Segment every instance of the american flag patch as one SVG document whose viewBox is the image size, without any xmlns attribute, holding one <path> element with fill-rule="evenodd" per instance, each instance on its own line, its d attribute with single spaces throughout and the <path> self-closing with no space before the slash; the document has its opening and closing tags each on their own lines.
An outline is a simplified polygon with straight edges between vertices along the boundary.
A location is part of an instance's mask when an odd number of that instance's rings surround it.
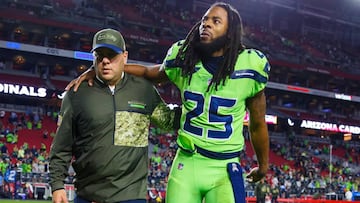
<svg viewBox="0 0 360 203">
<path fill-rule="evenodd" d="M 60 126 L 62 122 L 62 117 L 63 119 L 62 115 L 58 115 L 57 126 L 59 127 Z"/>
</svg>

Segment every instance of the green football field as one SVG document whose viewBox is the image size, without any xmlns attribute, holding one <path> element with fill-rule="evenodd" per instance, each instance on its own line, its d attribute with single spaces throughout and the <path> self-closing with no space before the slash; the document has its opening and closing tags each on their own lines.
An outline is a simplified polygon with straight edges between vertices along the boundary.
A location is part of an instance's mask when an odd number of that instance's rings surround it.
<svg viewBox="0 0 360 203">
<path fill-rule="evenodd" d="M 51 201 L 39 200 L 14 200 L 4 199 L 0 199 L 0 202 L 3 203 L 51 203 Z"/>
</svg>

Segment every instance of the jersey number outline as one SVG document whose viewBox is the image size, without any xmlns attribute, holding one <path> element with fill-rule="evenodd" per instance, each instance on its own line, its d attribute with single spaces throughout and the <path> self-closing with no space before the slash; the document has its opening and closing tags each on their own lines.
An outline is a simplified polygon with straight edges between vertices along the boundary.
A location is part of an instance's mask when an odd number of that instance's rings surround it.
<svg viewBox="0 0 360 203">
<path fill-rule="evenodd" d="M 234 106 L 237 100 L 233 99 L 229 99 L 213 96 L 211 96 L 210 101 L 208 121 L 210 123 L 224 123 L 225 131 L 219 130 L 208 130 L 207 135 L 208 138 L 219 139 L 228 139 L 231 135 L 233 131 L 231 124 L 233 120 L 233 115 L 217 115 L 219 107 L 225 107 L 229 108 Z M 192 110 L 187 113 L 185 117 L 184 130 L 190 133 L 201 137 L 203 133 L 203 128 L 197 126 L 191 125 L 191 120 L 199 116 L 204 112 L 204 108 L 205 100 L 204 95 L 197 93 L 185 91 L 184 96 L 185 101 L 192 101 L 196 103 L 196 105 Z"/>
<path fill-rule="evenodd" d="M 14 170 L 11 170 L 7 171 L 7 174 L 5 174 L 5 180 L 8 182 L 15 182 L 16 178 L 16 171 Z"/>
</svg>

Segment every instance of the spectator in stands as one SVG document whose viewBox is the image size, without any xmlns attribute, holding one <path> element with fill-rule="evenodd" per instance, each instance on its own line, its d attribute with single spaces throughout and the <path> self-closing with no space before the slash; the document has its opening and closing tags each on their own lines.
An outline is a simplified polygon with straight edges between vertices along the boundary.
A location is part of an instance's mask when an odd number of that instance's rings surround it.
<svg viewBox="0 0 360 203">
<path fill-rule="evenodd" d="M 278 199 L 277 201 L 280 192 L 278 186 L 274 184 L 272 184 L 270 189 L 271 197 L 271 202 L 274 203 L 278 203 Z"/>
<path fill-rule="evenodd" d="M 265 178 L 264 178 L 260 180 L 261 181 L 257 183 L 255 189 L 256 203 L 265 203 L 266 195 L 267 197 L 270 193 L 270 189 L 269 186 L 266 182 Z"/>
<path fill-rule="evenodd" d="M 0 143 L 0 150 L 1 154 L 7 154 L 8 153 L 8 149 L 6 143 Z"/>
<path fill-rule="evenodd" d="M 4 187 L 4 178 L 2 173 L 0 173 L 0 196 L 1 198 L 4 190 L 3 185 Z"/>
<path fill-rule="evenodd" d="M 148 192 L 149 199 L 149 203 L 156 203 L 156 200 L 158 196 L 158 193 L 156 189 L 154 188 L 150 188 L 150 190 Z"/>
<path fill-rule="evenodd" d="M 353 198 L 352 197 L 353 195 L 351 190 L 347 188 L 345 188 L 345 200 L 348 201 L 352 201 Z"/>
<path fill-rule="evenodd" d="M 239 163 L 239 156 L 244 144 L 244 138 L 242 134 L 243 122 L 246 108 L 250 113 L 249 128 L 251 140 L 256 153 L 259 166 L 252 170 L 247 176 L 250 181 L 256 182 L 264 177 L 268 169 L 269 138 L 265 117 L 266 103 L 264 91 L 268 78 L 270 67 L 265 55 L 257 50 L 244 48 L 242 41 L 242 23 L 239 13 L 229 4 L 219 2 L 212 5 L 198 23 L 191 29 L 186 39 L 175 43 L 170 49 L 163 64 L 147 69 L 138 65 L 129 66 L 128 71 L 142 73 L 147 77 L 159 82 L 169 79 L 179 88 L 183 97 L 181 126 L 177 142 L 180 148 L 178 151 L 172 166 L 167 187 L 166 202 L 175 203 L 201 203 L 204 198 L 206 202 L 225 202 L 229 203 L 245 201 L 244 183 L 242 179 L 242 170 Z M 88 79 L 93 77 L 90 73 Z"/>
<path fill-rule="evenodd" d="M 5 64 L 2 56 L 0 59 L 0 70 L 4 70 L 5 68 Z"/>
<path fill-rule="evenodd" d="M 18 121 L 18 117 L 16 112 L 11 112 L 11 113 L 8 119 L 9 123 L 13 124 L 13 126 L 16 126 Z"/>
<path fill-rule="evenodd" d="M 45 129 L 43 132 L 43 138 L 46 139 L 47 139 L 49 134 L 47 130 Z"/>
<path fill-rule="evenodd" d="M 118 31 L 111 29 L 102 29 L 94 35 L 93 44 L 94 65 L 96 74 L 96 78 L 93 89 L 89 87 L 84 83 L 76 94 L 70 91 L 64 97 L 59 117 L 61 121 L 52 145 L 50 157 L 50 182 L 52 190 L 54 203 L 68 202 L 64 188 L 64 182 L 73 155 L 76 159 L 72 164 L 76 173 L 76 197 L 75 202 L 88 203 L 92 202 L 145 203 L 147 191 L 148 153 L 148 131 L 150 120 L 159 126 L 168 129 L 172 129 L 175 115 L 164 103 L 151 83 L 142 78 L 123 73 L 128 54 L 123 37 Z"/>
</svg>

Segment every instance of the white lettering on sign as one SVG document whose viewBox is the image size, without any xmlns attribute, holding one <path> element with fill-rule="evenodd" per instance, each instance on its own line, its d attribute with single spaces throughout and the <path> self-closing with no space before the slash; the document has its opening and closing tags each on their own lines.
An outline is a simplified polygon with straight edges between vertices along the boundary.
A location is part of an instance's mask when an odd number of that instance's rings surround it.
<svg viewBox="0 0 360 203">
<path fill-rule="evenodd" d="M 0 93 L 12 94 L 19 95 L 23 95 L 37 97 L 46 97 L 46 93 L 48 91 L 44 88 L 36 88 L 31 86 L 19 85 L 12 84 L 0 83 Z"/>
<path fill-rule="evenodd" d="M 343 125 L 339 125 L 339 131 L 342 132 L 347 132 L 355 134 L 360 134 L 360 127 L 354 126 Z"/>
<path fill-rule="evenodd" d="M 48 54 L 55 55 L 60 55 L 59 50 L 55 48 L 47 48 L 46 51 Z"/>
<path fill-rule="evenodd" d="M 352 100 L 352 96 L 343 94 L 339 94 L 335 93 L 335 97 L 336 99 L 340 99 L 350 101 Z"/>
<path fill-rule="evenodd" d="M 356 126 L 352 126 L 341 124 L 339 125 L 331 123 L 320 122 L 316 121 L 302 120 L 300 127 L 305 128 L 321 130 L 325 130 L 329 131 L 347 133 L 360 134 L 360 127 Z"/>
</svg>

